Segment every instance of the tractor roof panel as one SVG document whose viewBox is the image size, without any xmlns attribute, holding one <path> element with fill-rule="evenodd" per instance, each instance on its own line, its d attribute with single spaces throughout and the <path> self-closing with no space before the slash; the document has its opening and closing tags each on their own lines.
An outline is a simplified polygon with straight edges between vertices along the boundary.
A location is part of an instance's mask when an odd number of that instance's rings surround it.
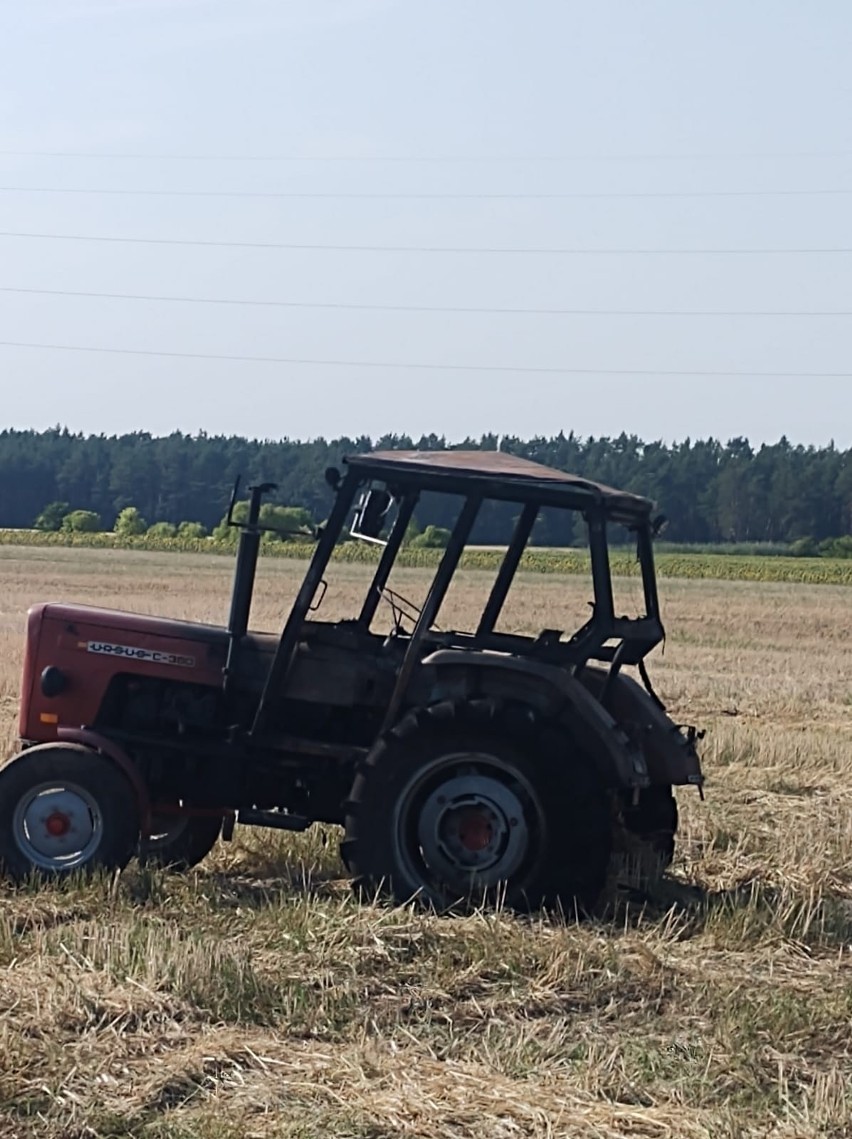
<svg viewBox="0 0 852 1139">
<path fill-rule="evenodd" d="M 487 496 L 535 500 L 543 490 L 549 503 L 558 498 L 565 507 L 581 508 L 589 505 L 591 500 L 600 504 L 613 516 L 633 520 L 646 517 L 654 507 L 652 501 L 644 497 L 616 489 L 513 455 L 502 452 L 452 450 L 448 451 L 382 451 L 348 456 L 344 461 L 350 466 L 362 469 L 364 474 L 385 480 L 392 476 L 423 485 L 426 489 L 442 489 L 451 493 L 468 493 L 472 482 L 479 484 L 478 489 Z"/>
</svg>

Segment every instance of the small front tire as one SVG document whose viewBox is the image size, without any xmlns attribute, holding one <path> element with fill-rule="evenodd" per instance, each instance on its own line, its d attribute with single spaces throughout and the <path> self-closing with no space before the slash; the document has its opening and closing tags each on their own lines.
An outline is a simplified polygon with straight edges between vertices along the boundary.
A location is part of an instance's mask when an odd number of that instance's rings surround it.
<svg viewBox="0 0 852 1139">
<path fill-rule="evenodd" d="M 139 811 L 136 795 L 128 779 L 111 760 L 90 749 L 74 744 L 41 745 L 27 750 L 0 769 L 0 866 L 7 877 L 19 882 L 33 876 L 51 879 L 77 872 L 88 874 L 98 870 L 122 870 L 133 855 L 139 837 Z"/>
</svg>

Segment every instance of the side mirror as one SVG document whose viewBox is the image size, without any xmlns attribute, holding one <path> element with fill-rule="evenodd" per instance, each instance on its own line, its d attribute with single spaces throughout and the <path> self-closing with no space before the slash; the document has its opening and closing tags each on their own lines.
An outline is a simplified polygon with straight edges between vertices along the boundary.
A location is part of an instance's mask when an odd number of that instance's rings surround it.
<svg viewBox="0 0 852 1139">
<path fill-rule="evenodd" d="M 378 540 L 391 506 L 392 500 L 390 494 L 385 490 L 371 489 L 362 495 L 357 507 L 355 517 L 350 532 L 352 536 L 372 540 Z"/>
</svg>

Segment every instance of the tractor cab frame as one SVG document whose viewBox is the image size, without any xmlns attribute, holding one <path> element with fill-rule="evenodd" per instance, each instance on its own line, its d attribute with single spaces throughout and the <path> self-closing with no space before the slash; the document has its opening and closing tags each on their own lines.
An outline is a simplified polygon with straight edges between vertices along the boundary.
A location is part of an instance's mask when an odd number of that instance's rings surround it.
<svg viewBox="0 0 852 1139">
<path fill-rule="evenodd" d="M 357 502 L 354 536 L 379 542 L 379 532 L 396 502 L 396 514 L 356 623 L 360 630 L 369 630 L 421 496 L 428 492 L 458 496 L 463 503 L 410 638 L 384 721 L 388 728 L 405 703 L 406 687 L 417 664 L 424 642 L 439 639 L 444 648 L 522 654 L 576 670 L 591 660 L 609 662 L 609 675 L 615 677 L 623 665 L 638 665 L 663 638 L 653 556 L 653 502 L 639 496 L 614 490 L 508 454 L 489 452 L 381 452 L 348 458 L 345 478 L 332 468 L 325 476 L 336 491 L 335 504 L 285 626 L 255 716 L 252 733 L 261 732 L 291 666 L 304 625 L 334 549 Z M 594 598 L 590 620 L 565 643 L 557 630 L 546 630 L 534 638 L 499 633 L 494 630 L 540 511 L 547 507 L 581 513 L 587 525 Z M 488 596 L 475 632 L 437 635 L 432 628 L 485 501 L 513 502 L 521 508 L 494 584 Z M 615 616 L 609 555 L 608 524 L 620 523 L 634 531 L 644 592 L 645 614 L 637 618 Z M 259 535 L 250 529 L 245 531 L 235 586 L 236 636 L 241 635 L 251 597 L 242 593 L 240 563 L 253 566 Z"/>
</svg>

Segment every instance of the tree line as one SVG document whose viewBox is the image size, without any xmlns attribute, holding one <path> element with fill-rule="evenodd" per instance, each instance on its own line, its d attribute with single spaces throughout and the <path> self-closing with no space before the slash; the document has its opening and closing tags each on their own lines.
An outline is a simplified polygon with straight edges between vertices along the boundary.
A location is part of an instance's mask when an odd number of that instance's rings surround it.
<svg viewBox="0 0 852 1139">
<path fill-rule="evenodd" d="M 193 522 L 211 531 L 221 520 L 237 475 L 245 485 L 258 479 L 278 483 L 277 503 L 300 508 L 318 522 L 327 515 L 331 496 L 323 477 L 326 467 L 339 465 L 346 454 L 377 449 L 497 449 L 498 437 L 489 434 L 454 445 L 434 434 L 416 439 L 401 435 L 333 439 L 267 441 L 176 432 L 163 438 L 140 432 L 116 436 L 76 434 L 60 427 L 42 432 L 11 430 L 0 431 L 0 527 L 29 528 L 50 504 L 61 503 L 70 511 L 91 511 L 111 530 L 119 513 L 132 505 L 150 524 Z M 645 442 L 634 435 L 594 438 L 562 433 L 526 440 L 505 436 L 498 442 L 502 450 L 654 499 L 669 519 L 665 539 L 680 543 L 829 543 L 852 533 L 852 450 L 796 445 L 786 439 L 754 448 L 744 437 L 724 442 L 710 438 L 673 443 Z M 504 542 L 514 513 L 512 506 L 497 504 L 483 513 L 474 539 L 485 544 Z M 417 515 L 418 526 L 452 526 L 454 503 L 432 497 L 425 499 Z M 534 538 L 541 545 L 569 545 L 575 536 L 564 529 L 564 519 L 543 515 Z"/>
</svg>

